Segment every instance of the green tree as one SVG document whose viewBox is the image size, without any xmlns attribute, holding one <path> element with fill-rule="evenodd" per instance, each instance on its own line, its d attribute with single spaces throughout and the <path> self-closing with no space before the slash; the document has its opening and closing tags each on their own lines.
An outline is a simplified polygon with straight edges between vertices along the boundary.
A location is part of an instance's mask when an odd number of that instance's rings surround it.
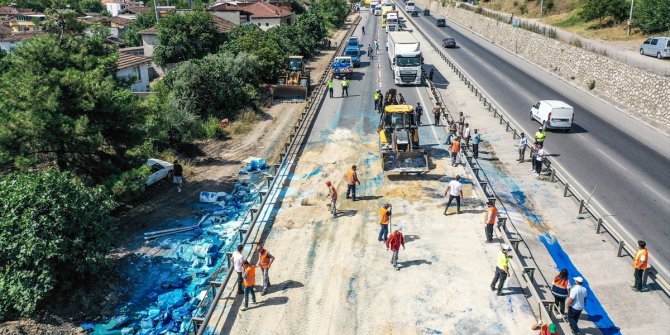
<svg viewBox="0 0 670 335">
<path fill-rule="evenodd" d="M 346 18 L 350 11 L 350 8 L 346 0 L 321 0 L 315 2 L 311 4 L 310 10 L 315 10 L 325 22 L 326 26 L 330 29 L 341 26 L 345 22 Z"/>
<path fill-rule="evenodd" d="M 143 115 L 138 99 L 127 90 L 121 88 L 115 76 L 117 68 L 118 54 L 115 48 L 104 43 L 104 36 L 96 35 L 90 37 L 65 35 L 61 38 L 51 33 L 28 40 L 15 49 L 12 54 L 3 59 L 4 69 L 0 74 L 0 132 L 0 166 L 16 169 L 30 169 L 54 166 L 61 171 L 71 171 L 91 182 L 100 182 L 108 176 L 128 167 L 127 151 L 143 141 L 144 134 L 141 130 Z"/>
<path fill-rule="evenodd" d="M 626 18 L 627 2 L 622 0 L 582 0 L 581 3 L 582 7 L 580 13 L 581 18 L 587 21 L 598 20 L 600 25 L 602 26 L 607 18 L 608 19 L 615 23 L 620 22 Z"/>
<path fill-rule="evenodd" d="M 320 18 L 317 13 L 313 11 L 309 11 L 297 17 L 295 28 L 296 32 L 293 36 L 293 42 L 299 46 L 300 54 L 306 57 L 310 57 L 314 56 L 314 52 L 323 38 L 326 37 L 327 31 L 324 22 Z"/>
<path fill-rule="evenodd" d="M 642 0 L 637 7 L 637 24 L 644 33 L 649 33 L 666 32 L 670 31 L 670 1 L 666 0 Z"/>
<path fill-rule="evenodd" d="M 124 33 L 123 38 L 125 43 L 127 47 L 133 47 L 142 45 L 142 38 L 139 32 L 143 30 L 154 26 L 156 22 L 155 16 L 155 12 L 151 11 L 151 12 L 144 14 L 139 14 L 136 16 L 136 20 L 129 25 Z"/>
<path fill-rule="evenodd" d="M 234 28 L 228 35 L 228 40 L 222 45 L 221 50 L 230 52 L 233 54 L 238 54 L 242 52 L 246 52 L 256 56 L 258 64 L 260 82 L 270 83 L 274 83 L 279 73 L 285 66 L 289 53 L 293 52 L 295 47 L 291 41 L 284 38 L 280 32 L 271 32 L 276 26 L 265 32 L 255 25 L 242 25 Z M 283 40 L 281 45 L 276 44 Z M 289 45 L 284 44 L 289 43 Z"/>
<path fill-rule="evenodd" d="M 111 232 L 115 222 L 110 213 L 116 205 L 102 188 L 89 188 L 71 174 L 50 170 L 39 173 L 10 173 L 0 178 L 0 273 L 0 319 L 15 314 L 30 316 L 42 300 L 55 290 L 68 291 L 97 274 L 108 265 L 106 254 L 111 248 Z"/>
<path fill-rule="evenodd" d="M 106 10 L 103 6 L 101 1 L 97 0 L 81 0 L 79 3 L 79 10 L 83 13 L 87 13 L 91 12 L 96 13 L 101 13 Z"/>
<path fill-rule="evenodd" d="M 157 64 L 163 66 L 169 63 L 174 63 L 191 59 L 200 58 L 217 50 L 218 34 L 216 30 L 210 13 L 202 11 L 195 11 L 185 14 L 180 14 L 172 13 L 159 21 L 157 26 L 159 43 L 154 52 L 154 59 Z"/>
</svg>

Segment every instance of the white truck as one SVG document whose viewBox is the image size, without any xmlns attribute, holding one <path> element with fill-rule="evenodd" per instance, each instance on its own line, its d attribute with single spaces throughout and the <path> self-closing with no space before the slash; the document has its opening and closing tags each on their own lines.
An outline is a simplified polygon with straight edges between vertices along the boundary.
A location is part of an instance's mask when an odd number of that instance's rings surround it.
<svg viewBox="0 0 670 335">
<path fill-rule="evenodd" d="M 396 11 L 389 11 L 387 14 L 386 22 L 386 26 L 385 30 L 387 33 L 393 31 L 399 31 L 399 21 L 398 12 Z"/>
<path fill-rule="evenodd" d="M 389 60 L 394 76 L 394 81 L 396 85 L 420 85 L 422 82 L 422 69 L 423 59 L 420 47 L 420 43 L 410 32 L 404 31 L 393 31 L 388 33 L 387 45 Z"/>
<path fill-rule="evenodd" d="M 414 1 L 410 1 L 412 0 L 406 2 L 405 11 L 409 14 L 410 14 L 414 11 L 415 7 L 415 5 Z"/>
</svg>

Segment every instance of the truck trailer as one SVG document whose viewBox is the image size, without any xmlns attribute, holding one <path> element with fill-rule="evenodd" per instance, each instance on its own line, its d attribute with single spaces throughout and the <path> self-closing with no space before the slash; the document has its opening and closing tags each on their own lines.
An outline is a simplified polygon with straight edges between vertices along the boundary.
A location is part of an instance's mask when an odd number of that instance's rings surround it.
<svg viewBox="0 0 670 335">
<path fill-rule="evenodd" d="M 394 81 L 396 85 L 420 85 L 422 82 L 422 69 L 423 59 L 420 47 L 420 43 L 410 32 L 402 31 L 394 31 L 388 33 L 387 45 L 389 60 L 394 76 Z"/>
</svg>

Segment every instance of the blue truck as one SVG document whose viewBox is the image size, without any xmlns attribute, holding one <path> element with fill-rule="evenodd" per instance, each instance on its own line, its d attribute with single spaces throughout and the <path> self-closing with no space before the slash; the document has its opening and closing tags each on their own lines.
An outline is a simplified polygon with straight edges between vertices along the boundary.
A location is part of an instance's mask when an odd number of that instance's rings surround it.
<svg viewBox="0 0 670 335">
<path fill-rule="evenodd" d="M 354 68 L 355 67 L 360 67 L 361 63 L 361 50 L 359 46 L 347 46 L 344 51 L 342 56 L 347 56 L 352 58 Z"/>
<path fill-rule="evenodd" d="M 331 66 L 333 71 L 333 76 L 337 78 L 351 78 L 353 71 L 353 61 L 351 57 L 347 56 L 340 57 L 336 57 L 333 62 Z"/>
</svg>

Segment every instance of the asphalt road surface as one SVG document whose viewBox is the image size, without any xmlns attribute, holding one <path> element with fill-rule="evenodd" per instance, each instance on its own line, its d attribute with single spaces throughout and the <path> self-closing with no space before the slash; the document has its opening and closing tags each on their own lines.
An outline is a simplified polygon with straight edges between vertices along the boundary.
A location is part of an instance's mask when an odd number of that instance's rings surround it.
<svg viewBox="0 0 670 335">
<path fill-rule="evenodd" d="M 592 96 L 556 77 L 544 70 L 519 58 L 449 21 L 447 27 L 439 28 L 435 26 L 436 16 L 425 16 L 411 17 L 411 20 L 429 34 L 434 41 L 440 41 L 447 36 L 455 37 L 459 48 L 446 50 L 460 67 L 464 69 L 491 98 L 520 124 L 530 139 L 541 125 L 529 117 L 530 106 L 539 100 L 561 99 L 575 108 L 575 122 L 570 133 L 554 132 L 548 134 L 545 147 L 551 155 L 580 185 L 584 193 L 588 194 L 597 186 L 592 202 L 605 211 L 604 215 L 624 230 L 630 238 L 646 240 L 652 256 L 652 261 L 667 278 L 670 267 L 670 250 L 667 246 L 670 239 L 670 147 L 670 140 L 667 136 L 618 110 L 612 105 Z"/>
</svg>

